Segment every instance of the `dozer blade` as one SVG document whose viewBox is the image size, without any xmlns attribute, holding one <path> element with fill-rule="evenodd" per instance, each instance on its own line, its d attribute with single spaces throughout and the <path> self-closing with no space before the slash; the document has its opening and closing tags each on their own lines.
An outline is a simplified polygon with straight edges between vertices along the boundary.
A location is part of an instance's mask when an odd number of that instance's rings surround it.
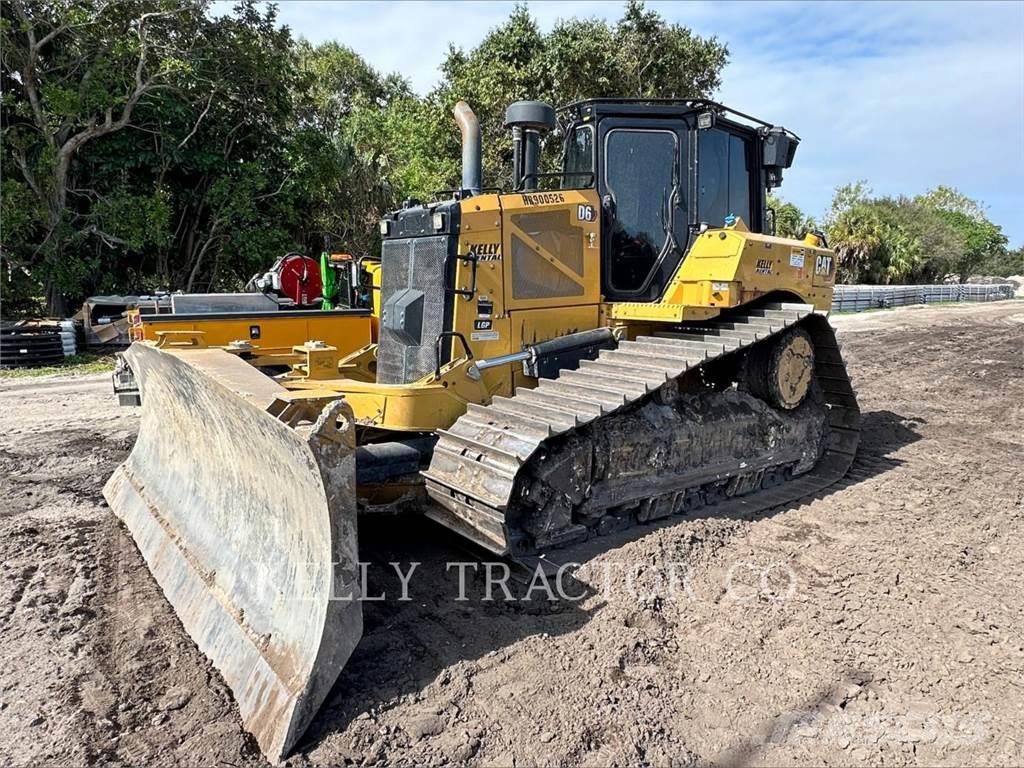
<svg viewBox="0 0 1024 768">
<path fill-rule="evenodd" d="M 127 526 L 154 576 L 197 646 L 209 657 L 234 693 L 244 724 L 270 761 L 280 761 L 293 747 L 320 706 L 362 634 L 356 521 L 354 428 L 350 409 L 342 400 L 332 402 L 306 426 L 290 426 L 283 421 L 290 412 L 284 389 L 237 357 L 218 349 L 163 349 L 137 342 L 125 354 L 140 384 L 143 418 L 135 448 L 104 486 L 104 494 L 114 512 Z"/>
</svg>

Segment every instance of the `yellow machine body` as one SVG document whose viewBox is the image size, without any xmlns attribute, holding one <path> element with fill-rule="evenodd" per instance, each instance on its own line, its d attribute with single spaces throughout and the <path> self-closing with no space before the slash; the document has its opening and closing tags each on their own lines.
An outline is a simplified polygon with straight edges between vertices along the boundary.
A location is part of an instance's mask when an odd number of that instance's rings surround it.
<svg viewBox="0 0 1024 768">
<path fill-rule="evenodd" d="M 471 355 L 454 340 L 451 363 L 441 366 L 439 379 L 430 374 L 415 383 L 392 385 L 374 382 L 374 346 L 348 354 L 336 344 L 340 368 L 338 377 L 307 377 L 308 364 L 283 384 L 288 388 L 322 395 L 327 391 L 344 396 L 360 425 L 396 432 L 419 432 L 446 428 L 462 415 L 470 403 L 488 403 L 493 396 L 510 396 L 518 387 L 533 387 L 537 380 L 525 375 L 521 363 L 510 362 L 473 374 L 473 360 L 496 358 L 523 350 L 528 345 L 603 326 L 613 327 L 620 338 L 628 339 L 685 322 L 707 320 L 726 310 L 771 294 L 826 310 L 831 306 L 835 270 L 834 255 L 813 236 L 800 241 L 749 232 L 741 219 L 729 227 L 706 230 L 696 240 L 657 302 L 605 302 L 600 291 L 601 232 L 598 221 L 581 219 L 578 212 L 598 210 L 597 193 L 589 189 L 478 196 L 462 201 L 458 255 L 476 258 L 474 295 L 454 298 L 452 329 L 466 340 Z M 454 285 L 469 293 L 474 285 L 474 266 L 468 258 L 457 262 Z M 491 308 L 487 314 L 480 314 L 480 305 Z"/>
<path fill-rule="evenodd" d="M 813 236 L 804 242 L 749 232 L 739 220 L 733 227 L 705 231 L 698 237 L 659 301 L 652 303 L 614 303 L 609 310 L 612 319 L 627 321 L 678 322 L 710 319 L 726 309 L 746 304 L 772 292 L 786 293 L 823 311 L 831 307 L 835 269 L 833 252 L 819 245 Z"/>
<path fill-rule="evenodd" d="M 227 346 L 236 341 L 244 341 L 264 355 L 289 354 L 293 345 L 309 340 L 320 340 L 336 348 L 343 354 L 348 354 L 374 341 L 374 319 L 369 311 L 341 310 L 326 312 L 311 310 L 246 313 L 192 314 L 181 316 L 171 314 L 157 315 L 142 315 L 135 310 L 129 312 L 130 338 L 134 341 L 158 341 L 161 334 L 190 332 L 203 334 L 207 346 Z"/>
</svg>

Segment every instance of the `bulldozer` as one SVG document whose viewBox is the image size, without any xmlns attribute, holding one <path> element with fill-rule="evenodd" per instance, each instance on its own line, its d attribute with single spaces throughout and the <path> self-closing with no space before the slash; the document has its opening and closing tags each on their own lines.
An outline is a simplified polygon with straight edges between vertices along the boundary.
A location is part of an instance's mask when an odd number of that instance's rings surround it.
<svg viewBox="0 0 1024 768">
<path fill-rule="evenodd" d="M 313 338 L 286 354 L 287 372 L 268 377 L 266 356 L 246 345 L 207 346 L 198 334 L 132 344 L 125 356 L 142 394 L 139 440 L 103 490 L 191 637 L 219 670 L 236 697 L 243 722 L 270 760 L 280 760 L 294 748 L 359 641 L 362 632 L 357 539 L 358 515 L 398 509 L 420 512 L 498 557 L 523 560 L 675 515 L 756 513 L 821 490 L 845 475 L 859 442 L 859 409 L 829 319 L 836 263 L 821 234 L 799 240 L 777 237 L 767 196 L 793 162 L 800 137 L 784 128 L 707 100 L 591 99 L 558 108 L 536 101 L 515 102 L 504 116 L 512 141 L 510 190 L 483 186 L 480 125 L 467 103 L 454 108 L 462 139 L 462 186 L 436 202 L 408 201 L 382 218 L 377 341 L 348 354 Z M 559 167 L 542 171 L 541 160 L 561 140 Z"/>
</svg>

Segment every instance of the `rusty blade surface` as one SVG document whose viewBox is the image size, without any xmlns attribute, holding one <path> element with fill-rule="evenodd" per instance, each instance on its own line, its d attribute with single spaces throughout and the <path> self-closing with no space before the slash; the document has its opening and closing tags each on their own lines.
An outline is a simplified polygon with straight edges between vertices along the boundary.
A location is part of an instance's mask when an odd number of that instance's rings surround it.
<svg viewBox="0 0 1024 768">
<path fill-rule="evenodd" d="M 363 633 L 359 596 L 355 485 L 355 441 L 351 412 L 342 400 L 329 404 L 311 426 L 292 428 L 270 413 L 284 389 L 237 357 L 218 349 L 165 350 L 137 342 L 125 353 L 141 388 L 143 410 L 139 437 L 129 457 L 105 484 L 104 494 L 114 512 L 128 528 L 151 571 L 191 637 L 222 674 L 237 700 L 245 729 L 252 733 L 268 759 L 277 762 L 290 751 L 317 711 Z"/>
</svg>

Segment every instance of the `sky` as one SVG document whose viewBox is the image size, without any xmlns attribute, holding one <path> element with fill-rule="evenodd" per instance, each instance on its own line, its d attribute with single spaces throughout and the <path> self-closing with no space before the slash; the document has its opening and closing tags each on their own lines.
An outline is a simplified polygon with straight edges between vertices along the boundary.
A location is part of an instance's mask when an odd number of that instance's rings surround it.
<svg viewBox="0 0 1024 768">
<path fill-rule="evenodd" d="M 802 139 L 794 167 L 787 172 L 780 195 L 813 216 L 825 213 L 836 185 L 864 179 L 877 195 L 918 194 L 939 184 L 951 185 L 988 206 L 989 217 L 1002 226 L 1014 248 L 1024 243 L 1024 3 L 884 2 L 819 3 L 787 2 L 649 2 L 647 7 L 703 36 L 715 35 L 729 45 L 730 56 L 716 100 L 795 131 Z M 279 5 L 279 21 L 313 42 L 335 40 L 354 49 L 379 71 L 402 73 L 418 93 L 426 93 L 440 78 L 439 66 L 450 44 L 468 49 L 507 17 L 513 2 L 316 2 L 284 0 Z M 528 7 L 544 31 L 562 17 L 593 16 L 614 21 L 621 16 L 623 2 L 532 2 Z"/>
</svg>

